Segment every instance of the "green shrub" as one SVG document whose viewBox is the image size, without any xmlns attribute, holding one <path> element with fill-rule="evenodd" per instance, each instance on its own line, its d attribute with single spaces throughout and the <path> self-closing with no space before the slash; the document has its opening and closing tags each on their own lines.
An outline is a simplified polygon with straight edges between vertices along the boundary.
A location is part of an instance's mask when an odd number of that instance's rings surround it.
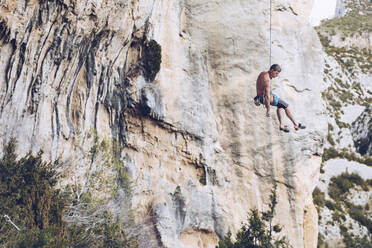
<svg viewBox="0 0 372 248">
<path fill-rule="evenodd" d="M 365 212 L 363 211 L 363 207 L 361 206 L 352 205 L 349 210 L 349 212 L 348 212 L 351 218 L 352 218 L 367 228 L 370 234 L 372 234 L 372 220 L 367 217 Z"/>
<path fill-rule="evenodd" d="M 346 172 L 345 172 L 340 175 L 336 177 L 331 178 L 331 182 L 335 183 L 342 191 L 342 193 L 344 193 L 348 192 L 350 188 L 351 188 L 355 185 L 359 185 L 360 186 L 364 184 L 364 181 L 358 174 L 354 173 L 350 174 Z"/>
<path fill-rule="evenodd" d="M 336 204 L 329 200 L 326 200 L 325 202 L 325 206 L 329 209 L 335 211 L 333 210 L 337 210 L 342 211 L 342 209 L 340 205 L 338 204 Z"/>
<path fill-rule="evenodd" d="M 364 237 L 358 236 L 354 237 L 347 232 L 348 231 L 341 228 L 340 227 L 341 235 L 344 237 L 343 240 L 346 246 L 347 247 L 368 248 L 372 248 L 371 236 L 372 232 L 372 220 L 368 218 L 368 214 L 364 211 L 362 206 L 353 205 L 352 203 L 347 203 L 348 207 L 349 207 L 348 212 L 351 218 L 352 218 L 368 229 L 369 233 L 369 235 L 363 236 Z"/>
<path fill-rule="evenodd" d="M 346 219 L 345 215 L 341 212 L 336 210 L 336 212 L 335 210 L 332 214 L 332 220 L 341 223 L 346 220 Z"/>
<path fill-rule="evenodd" d="M 316 27 L 321 42 L 327 54 L 334 57 L 341 67 L 342 71 L 347 72 L 351 75 L 354 75 L 356 67 L 359 67 L 365 74 L 371 73 L 370 61 L 372 60 L 371 49 L 367 48 L 359 49 L 355 47 L 336 47 L 331 44 L 330 37 L 337 33 L 341 34 L 343 37 L 358 37 L 363 33 L 367 33 L 371 32 L 372 21 L 370 17 L 370 12 L 366 12 L 366 14 L 361 14 L 360 11 L 351 11 L 343 17 L 330 19 L 325 21 L 318 27 Z"/>
<path fill-rule="evenodd" d="M 330 123 L 328 123 L 328 131 L 333 131 L 334 129 L 333 125 Z"/>
<path fill-rule="evenodd" d="M 327 243 L 325 241 L 325 237 L 320 233 L 318 233 L 318 240 L 317 247 L 320 248 L 327 248 L 329 247 Z"/>
<path fill-rule="evenodd" d="M 351 127 L 352 126 L 348 123 L 347 123 L 340 121 L 340 119 L 336 116 L 335 120 L 336 124 L 340 127 L 338 128 L 346 128 L 350 129 Z"/>
<path fill-rule="evenodd" d="M 320 169 L 320 173 L 323 174 L 325 173 L 324 166 L 324 161 L 322 161 L 321 164 Z"/>
<path fill-rule="evenodd" d="M 340 155 L 339 154 L 335 148 L 331 147 L 328 149 L 324 149 L 323 156 L 322 155 L 322 160 L 325 161 L 335 158 L 336 158 Z"/>
<path fill-rule="evenodd" d="M 336 144 L 333 138 L 331 133 L 329 132 L 328 131 L 327 137 L 327 141 L 333 146 L 337 145 Z"/>
<path fill-rule="evenodd" d="M 365 181 L 357 174 L 354 173 L 350 174 L 346 172 L 345 172 L 340 175 L 336 177 L 332 177 L 328 188 L 329 196 L 336 201 L 338 201 L 342 200 L 342 199 L 346 193 L 348 193 L 350 189 L 357 185 L 362 187 L 366 185 Z"/>
<path fill-rule="evenodd" d="M 346 219 L 345 215 L 347 214 L 356 221 L 367 228 L 370 234 L 372 234 L 372 221 L 369 217 L 367 205 L 365 206 L 361 206 L 355 205 L 347 200 L 347 192 L 348 194 L 353 187 L 359 186 L 365 190 L 369 190 L 368 180 L 367 182 L 357 174 L 345 172 L 338 176 L 331 178 L 331 182 L 329 183 L 328 194 L 335 201 L 330 201 L 326 200 L 325 204 L 327 208 L 333 211 L 332 216 L 332 220 L 342 224 Z M 370 241 L 368 237 L 353 237 L 348 234 L 347 228 L 341 225 L 340 227 L 341 233 L 344 238 L 344 242 L 346 245 L 346 247 L 365 247 L 360 245 Z"/>
<path fill-rule="evenodd" d="M 348 230 L 344 225 L 340 225 L 340 231 L 346 233 Z"/>
<path fill-rule="evenodd" d="M 352 237 L 349 233 L 345 232 L 344 234 L 343 232 L 343 241 L 346 246 L 346 247 L 355 248 L 372 248 L 372 243 L 369 237 L 367 236 L 359 237 L 361 236 Z"/>
<path fill-rule="evenodd" d="M 162 60 L 161 53 L 161 46 L 154 40 L 150 40 L 149 42 L 145 44 L 144 49 L 144 53 L 143 60 L 144 62 L 145 76 L 148 80 L 153 81 L 156 75 L 159 71 Z"/>
<path fill-rule="evenodd" d="M 42 161 L 42 151 L 35 156 L 29 153 L 24 157 L 18 160 L 15 151 L 16 143 L 13 138 L 3 149 L 3 156 L 0 160 L 0 213 L 8 215 L 13 222 L 23 230 L 30 230 L 19 236 L 18 241 L 26 242 L 30 238 L 34 238 L 35 244 L 42 248 L 45 245 L 53 246 L 61 241 L 61 237 L 63 233 L 64 223 L 62 222 L 63 210 L 65 204 L 65 200 L 59 192 L 53 188 L 56 182 L 56 174 L 53 169 L 54 164 L 50 163 L 46 163 Z M 15 237 L 17 231 L 7 220 L 0 222 L 0 245 L 6 245 L 8 240 L 11 241 L 8 245 L 13 245 L 18 242 Z M 34 244 L 30 241 L 29 244 Z"/>
<path fill-rule="evenodd" d="M 367 179 L 366 182 L 366 184 L 372 187 L 372 179 Z"/>
<path fill-rule="evenodd" d="M 273 233 L 280 233 L 281 229 L 280 225 L 273 225 L 273 220 L 275 213 L 275 208 L 277 204 L 276 185 L 275 184 L 270 196 L 269 211 L 259 213 L 257 209 L 253 209 L 248 216 L 248 224 L 244 224 L 241 229 L 237 232 L 236 236 L 236 240 L 234 243 L 231 239 L 231 232 L 228 232 L 224 239 L 220 240 L 218 244 L 217 248 L 244 248 L 248 247 L 255 248 L 278 248 L 291 247 L 286 237 L 276 238 L 273 237 Z"/>
<path fill-rule="evenodd" d="M 332 133 L 331 133 L 334 129 L 334 128 L 329 122 L 328 124 L 328 128 L 327 141 L 333 146 L 337 145 L 336 144 L 332 136 Z"/>
<path fill-rule="evenodd" d="M 368 166 L 372 166 L 372 157 L 366 155 L 362 157 L 357 154 L 353 152 L 348 151 L 346 148 L 344 148 L 340 151 L 336 150 L 334 147 L 332 147 L 324 149 L 322 159 L 323 163 L 324 162 L 331 159 L 338 158 L 342 158 L 351 161 L 355 161 L 360 163 L 365 164 Z"/>
<path fill-rule="evenodd" d="M 42 151 L 35 156 L 30 153 L 18 160 L 15 151 L 16 143 L 13 138 L 3 149 L 3 155 L 0 159 L 0 213 L 8 215 L 13 223 L 18 227 L 20 231 L 4 218 L 0 218 L 0 247 L 21 247 L 34 248 L 46 247 L 50 248 L 57 247 L 138 247 L 135 237 L 128 237 L 124 229 L 124 224 L 119 219 L 115 218 L 107 211 L 102 211 L 102 206 L 96 205 L 95 209 L 93 205 L 88 201 L 89 197 L 81 196 L 80 202 L 69 194 L 63 193 L 55 188 L 57 174 L 54 169 L 59 163 L 47 163 L 42 161 Z M 88 214 L 93 212 L 89 210 L 97 210 L 92 217 L 102 220 L 93 224 L 88 223 L 66 223 L 65 218 L 65 212 L 72 213 L 70 207 L 77 209 L 77 204 L 86 207 Z M 83 210 L 77 214 L 84 214 Z"/>
<path fill-rule="evenodd" d="M 319 207 L 324 207 L 325 205 L 325 196 L 324 192 L 320 191 L 321 190 L 317 187 L 316 187 L 313 192 L 312 195 L 314 204 Z"/>
</svg>

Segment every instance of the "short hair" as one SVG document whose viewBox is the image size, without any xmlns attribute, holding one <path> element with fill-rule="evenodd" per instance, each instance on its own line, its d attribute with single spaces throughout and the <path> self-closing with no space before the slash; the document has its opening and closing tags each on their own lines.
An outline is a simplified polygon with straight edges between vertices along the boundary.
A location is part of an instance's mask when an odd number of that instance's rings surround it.
<svg viewBox="0 0 372 248">
<path fill-rule="evenodd" d="M 281 72 L 281 67 L 277 64 L 273 64 L 272 66 L 271 64 L 270 70 L 277 71 L 277 72 Z"/>
</svg>

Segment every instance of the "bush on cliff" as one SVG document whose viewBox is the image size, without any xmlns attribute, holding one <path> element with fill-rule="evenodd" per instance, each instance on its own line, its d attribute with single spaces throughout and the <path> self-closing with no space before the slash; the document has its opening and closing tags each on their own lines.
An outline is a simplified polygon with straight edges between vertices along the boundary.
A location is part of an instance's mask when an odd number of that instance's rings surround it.
<svg viewBox="0 0 372 248">
<path fill-rule="evenodd" d="M 143 58 L 144 62 L 145 76 L 149 81 L 153 81 L 154 80 L 157 73 L 159 72 L 161 64 L 162 59 L 161 56 L 161 46 L 154 40 L 150 40 L 149 42 L 145 44 L 144 49 L 144 54 Z"/>
<path fill-rule="evenodd" d="M 281 231 L 281 228 L 279 224 L 273 225 L 273 220 L 275 213 L 275 208 L 278 202 L 277 201 L 276 189 L 277 185 L 275 184 L 270 196 L 269 210 L 259 213 L 258 209 L 252 209 L 248 217 L 248 224 L 243 224 L 242 228 L 237 232 L 235 242 L 232 241 L 230 232 L 223 238 L 225 239 L 219 241 L 217 248 L 287 248 L 291 247 L 286 237 L 280 237 L 278 236 Z"/>
<path fill-rule="evenodd" d="M 0 247 L 38 247 L 126 247 L 138 247 L 137 241 L 129 236 L 124 229 L 124 224 L 107 211 L 102 211 L 93 217 L 103 220 L 93 226 L 84 225 L 80 223 L 75 223 L 69 224 L 64 220 L 66 212 L 72 213 L 68 209 L 74 205 L 75 200 L 68 194 L 63 193 L 55 188 L 57 174 L 54 169 L 57 164 L 42 162 L 42 151 L 35 156 L 30 153 L 18 160 L 15 152 L 16 144 L 15 140 L 12 140 L 3 147 L 3 154 L 0 160 Z M 85 206 L 90 207 L 90 201 L 80 202 Z"/>
</svg>

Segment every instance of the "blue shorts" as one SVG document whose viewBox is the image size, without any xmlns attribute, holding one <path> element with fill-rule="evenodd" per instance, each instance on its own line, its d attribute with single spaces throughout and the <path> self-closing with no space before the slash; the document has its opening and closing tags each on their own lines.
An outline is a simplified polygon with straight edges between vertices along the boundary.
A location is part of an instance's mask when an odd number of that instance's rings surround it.
<svg viewBox="0 0 372 248">
<path fill-rule="evenodd" d="M 285 101 L 281 99 L 277 96 L 274 94 L 272 94 L 273 98 L 273 103 L 269 105 L 274 106 L 276 106 L 278 108 L 282 108 L 284 109 L 288 107 L 288 105 Z M 265 104 L 265 98 L 263 97 L 259 97 L 260 102 L 263 104 Z"/>
</svg>

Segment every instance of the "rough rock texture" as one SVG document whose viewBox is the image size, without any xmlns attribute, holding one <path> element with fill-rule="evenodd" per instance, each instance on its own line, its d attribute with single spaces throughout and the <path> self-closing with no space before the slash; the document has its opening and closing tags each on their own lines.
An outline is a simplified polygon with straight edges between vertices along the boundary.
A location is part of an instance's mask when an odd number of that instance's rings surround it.
<svg viewBox="0 0 372 248">
<path fill-rule="evenodd" d="M 274 91 L 288 102 L 297 120 L 307 124 L 307 130 L 280 134 L 274 112 L 271 118 L 265 118 L 263 109 L 254 106 L 252 99 L 255 95 L 255 81 L 258 73 L 269 68 L 269 4 L 261 1 L 215 0 L 102 0 L 21 1 L 3 0 L 0 6 L 0 54 L 0 136 L 3 142 L 13 136 L 18 139 L 20 154 L 41 148 L 45 151 L 46 159 L 70 161 L 73 154 L 86 152 L 92 144 L 88 142 L 89 132 L 96 129 L 100 137 L 113 138 L 119 142 L 128 169 L 137 183 L 133 200 L 139 222 L 149 214 L 153 214 L 159 247 L 214 247 L 217 242 L 229 229 L 234 232 L 239 228 L 250 208 L 266 209 L 270 190 L 274 181 L 278 182 L 279 202 L 276 221 L 283 225 L 285 233 L 294 247 L 315 247 L 317 238 L 317 215 L 313 205 L 311 193 L 317 182 L 326 123 L 320 95 L 323 73 L 323 53 L 317 35 L 307 22 L 312 1 L 275 1 L 273 8 L 272 61 L 282 65 L 283 70 L 279 78 L 272 83 Z M 148 51 L 152 39 L 161 46 L 161 67 L 155 78 L 151 76 L 160 60 L 145 57 L 158 51 Z M 81 166 L 75 164 L 76 173 L 84 174 Z"/>
<path fill-rule="evenodd" d="M 352 125 L 352 131 L 353 139 L 357 148 L 359 153 L 362 155 L 367 155 L 372 156 L 372 130 L 371 109 L 369 108 L 364 110 L 364 111 L 357 119 Z"/>
<path fill-rule="evenodd" d="M 335 17 L 339 17 L 337 18 L 344 16 L 345 10 L 345 5 L 343 0 L 337 0 L 336 4 L 335 13 Z"/>
</svg>

